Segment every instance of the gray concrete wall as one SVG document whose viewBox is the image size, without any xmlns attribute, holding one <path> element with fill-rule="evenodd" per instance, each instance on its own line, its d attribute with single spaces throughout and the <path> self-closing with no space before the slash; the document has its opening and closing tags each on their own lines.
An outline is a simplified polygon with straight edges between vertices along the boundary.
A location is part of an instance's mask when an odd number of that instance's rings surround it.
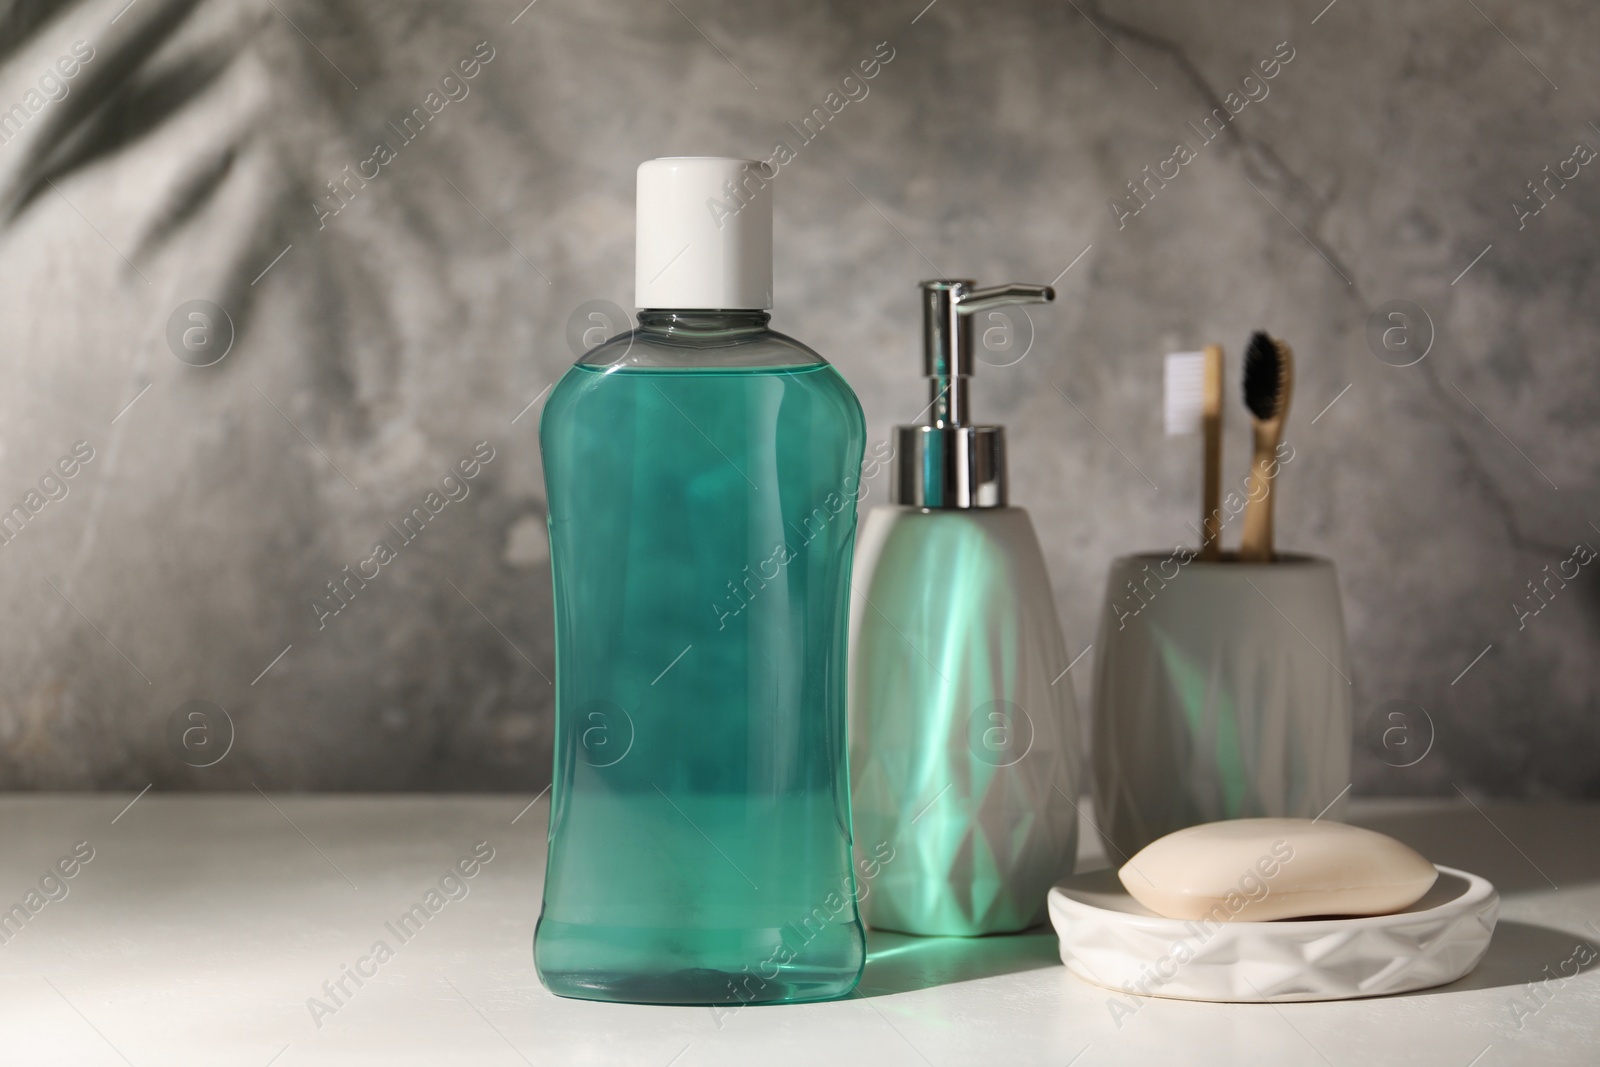
<svg viewBox="0 0 1600 1067">
<path fill-rule="evenodd" d="M 1161 436 L 1161 353 L 1217 339 L 1234 359 L 1258 325 L 1290 339 L 1301 361 L 1289 433 L 1298 454 L 1279 484 L 1280 545 L 1333 556 L 1342 573 L 1357 695 L 1357 792 L 1600 795 L 1600 579 L 1585 565 L 1533 615 L 1527 587 L 1599 539 L 1595 236 L 1600 174 L 1574 146 L 1600 146 L 1594 64 L 1600 13 L 1589 4 L 1278 2 L 763 4 L 720 2 L 303 3 L 90 0 L 70 5 L 0 4 L 0 109 L 17 105 L 0 158 L 0 505 L 25 508 L 0 558 L 0 784 L 13 788 L 540 789 L 548 780 L 553 654 L 536 399 L 572 359 L 564 334 L 585 300 L 632 304 L 633 167 L 652 155 L 796 152 L 777 193 L 776 323 L 833 359 L 862 396 L 873 441 L 923 407 L 914 283 L 932 274 L 1059 284 L 1020 363 L 984 368 L 974 390 L 981 413 L 1013 434 L 1013 499 L 1034 511 L 1073 651 L 1092 643 L 1107 560 L 1124 550 L 1171 547 L 1196 509 L 1195 441 Z M 329 582 L 366 557 L 481 441 L 494 455 L 337 616 L 312 607 Z M 1369 343 L 1369 322 L 1392 300 L 1420 306 L 1418 364 Z M 1184 141 L 1194 153 L 1135 215 L 1125 184 L 1159 168 Z M 807 145 L 789 130 L 837 89 L 855 94 Z M 1230 387 L 1228 478 L 1245 472 L 1247 424 Z M 234 337 L 225 358 L 207 367 L 225 336 L 188 317 L 200 299 L 225 310 Z M 861 92 L 840 80 L 883 43 L 893 56 Z M 429 120 L 409 143 L 392 129 L 417 106 Z M 1209 143 L 1195 129 L 1218 107 L 1230 120 Z M 1093 652 L 1071 672 L 1084 707 Z M 1242 81 L 1277 55 L 1272 79 Z M 477 56 L 471 80 L 442 79 Z"/>
</svg>

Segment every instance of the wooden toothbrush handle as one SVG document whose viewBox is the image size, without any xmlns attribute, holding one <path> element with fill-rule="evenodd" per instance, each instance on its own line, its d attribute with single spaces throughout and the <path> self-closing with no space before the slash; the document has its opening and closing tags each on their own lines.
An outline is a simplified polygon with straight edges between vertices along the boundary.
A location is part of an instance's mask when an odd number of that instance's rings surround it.
<svg viewBox="0 0 1600 1067">
<path fill-rule="evenodd" d="M 1258 426 L 1255 436 L 1254 455 L 1247 490 L 1247 497 L 1238 559 L 1243 562 L 1271 562 L 1274 556 L 1273 541 L 1273 527 L 1274 495 L 1271 475 L 1277 447 L 1277 434 L 1271 430 Z"/>
<path fill-rule="evenodd" d="M 1221 524 L 1222 402 L 1223 353 L 1220 346 L 1213 344 L 1205 347 L 1204 404 L 1202 418 L 1203 448 L 1203 481 L 1200 559 L 1204 561 L 1220 560 Z"/>
</svg>

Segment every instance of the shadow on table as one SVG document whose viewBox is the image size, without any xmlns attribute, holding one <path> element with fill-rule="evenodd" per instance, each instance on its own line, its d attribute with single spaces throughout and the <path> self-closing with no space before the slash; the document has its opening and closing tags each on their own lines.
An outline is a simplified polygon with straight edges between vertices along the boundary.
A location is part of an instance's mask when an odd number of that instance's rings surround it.
<svg viewBox="0 0 1600 1067">
<path fill-rule="evenodd" d="M 1351 820 L 1406 842 L 1434 862 L 1479 874 L 1495 885 L 1504 902 L 1522 896 L 1574 891 L 1600 884 L 1600 851 L 1587 844 L 1600 838 L 1600 805 L 1484 803 L 1476 807 L 1463 803 L 1450 809 L 1372 813 Z M 1452 992 L 1526 986 L 1600 969 L 1600 928 L 1574 932 L 1503 917 L 1498 922 L 1488 950 L 1474 971 L 1450 985 L 1400 994 L 1407 997 L 1448 995 Z"/>
<path fill-rule="evenodd" d="M 1020 933 L 969 938 L 955 937 L 920 937 L 874 930 L 868 932 L 868 958 L 858 995 L 870 998 L 1011 973 L 1060 966 L 1058 938 L 1048 925 Z"/>
<path fill-rule="evenodd" d="M 1584 843 L 1600 840 L 1600 805 L 1485 803 L 1476 808 L 1464 803 L 1448 809 L 1386 812 L 1358 815 L 1350 821 L 1404 841 L 1435 863 L 1479 874 L 1494 884 L 1503 897 L 1600 884 L 1600 850 Z"/>
<path fill-rule="evenodd" d="M 1450 984 L 1397 995 L 1407 997 L 1447 995 L 1456 992 L 1501 988 L 1523 989 L 1530 983 L 1543 983 L 1577 976 L 1600 968 L 1600 939 L 1520 921 L 1502 919 L 1497 923 L 1489 948 L 1473 972 Z"/>
</svg>

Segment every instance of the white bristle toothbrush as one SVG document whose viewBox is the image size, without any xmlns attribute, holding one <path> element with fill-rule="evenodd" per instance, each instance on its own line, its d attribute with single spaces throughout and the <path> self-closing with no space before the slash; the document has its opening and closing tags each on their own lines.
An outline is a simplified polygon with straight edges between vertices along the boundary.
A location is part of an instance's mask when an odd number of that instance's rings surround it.
<svg viewBox="0 0 1600 1067">
<path fill-rule="evenodd" d="M 1220 559 L 1220 504 L 1223 355 L 1221 345 L 1209 344 L 1202 351 L 1173 353 L 1166 355 L 1164 373 L 1164 413 L 1165 433 L 1170 436 L 1203 432 L 1202 538 L 1198 558 L 1209 561 Z"/>
</svg>

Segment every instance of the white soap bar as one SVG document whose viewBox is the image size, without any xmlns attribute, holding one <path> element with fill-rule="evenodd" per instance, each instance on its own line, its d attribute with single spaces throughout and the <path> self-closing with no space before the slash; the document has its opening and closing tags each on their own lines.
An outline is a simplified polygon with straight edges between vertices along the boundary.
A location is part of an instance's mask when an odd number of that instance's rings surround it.
<svg viewBox="0 0 1600 1067">
<path fill-rule="evenodd" d="M 1117 873 L 1123 885 L 1137 901 L 1160 916 L 1184 920 L 1261 921 L 1313 916 L 1361 916 L 1398 912 L 1419 900 L 1434 883 L 1438 870 L 1415 850 L 1384 834 L 1336 822 L 1283 818 L 1258 818 L 1216 822 L 1182 829 L 1152 842 L 1131 858 Z"/>
</svg>

